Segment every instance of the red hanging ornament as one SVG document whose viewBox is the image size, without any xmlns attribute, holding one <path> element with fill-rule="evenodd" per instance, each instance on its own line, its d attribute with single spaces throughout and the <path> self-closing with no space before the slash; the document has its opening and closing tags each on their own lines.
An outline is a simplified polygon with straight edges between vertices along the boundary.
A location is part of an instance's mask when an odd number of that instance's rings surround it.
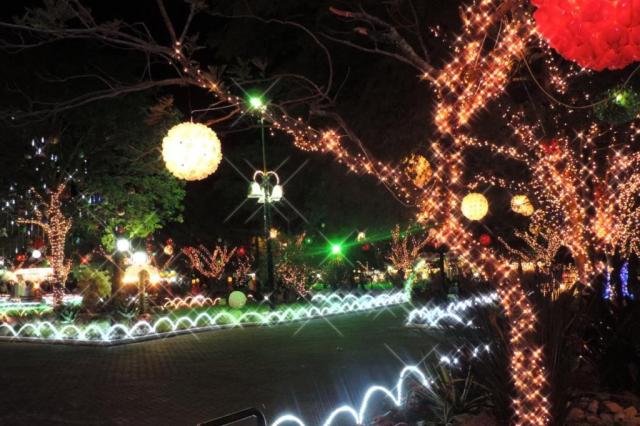
<svg viewBox="0 0 640 426">
<path fill-rule="evenodd" d="M 492 241 L 490 235 L 486 234 L 481 234 L 479 238 L 479 242 L 482 246 L 486 247 L 490 245 Z"/>
<path fill-rule="evenodd" d="M 362 250 L 366 252 L 370 250 L 371 247 L 369 243 L 365 243 L 362 247 Z"/>
<path fill-rule="evenodd" d="M 246 254 L 246 249 L 243 247 L 239 247 L 236 252 L 237 255 L 240 256 L 245 256 Z"/>
<path fill-rule="evenodd" d="M 16 261 L 20 263 L 24 262 L 26 259 L 26 255 L 24 254 L 20 254 L 16 255 Z"/>
<path fill-rule="evenodd" d="M 537 8 L 534 14 L 537 30 L 553 49 L 566 59 L 576 62 L 583 67 L 598 71 L 605 69 L 621 69 L 634 62 L 640 60 L 640 0 L 531 0 Z"/>
<path fill-rule="evenodd" d="M 558 150 L 558 141 L 555 139 L 553 139 L 547 142 L 542 142 L 541 145 L 543 150 L 546 155 L 551 155 L 557 152 Z"/>
</svg>

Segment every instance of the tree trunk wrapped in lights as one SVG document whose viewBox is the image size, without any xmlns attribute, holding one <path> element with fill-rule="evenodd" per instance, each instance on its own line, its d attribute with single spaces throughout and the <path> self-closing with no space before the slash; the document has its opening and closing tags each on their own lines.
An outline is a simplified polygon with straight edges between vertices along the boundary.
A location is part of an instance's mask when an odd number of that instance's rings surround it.
<svg viewBox="0 0 640 426">
<path fill-rule="evenodd" d="M 79 19 L 65 21 L 73 28 L 46 28 L 40 24 L 6 24 L 11 31 L 27 31 L 45 39 L 75 37 L 78 31 L 114 46 L 142 51 L 160 62 L 174 64 L 180 73 L 179 77 L 155 81 L 143 81 L 126 88 L 115 80 L 111 90 L 71 100 L 56 106 L 61 110 L 116 94 L 175 84 L 199 87 L 231 107 L 229 115 L 209 120 L 215 122 L 241 114 L 256 114 L 266 124 L 291 136 L 296 147 L 305 151 L 330 154 L 352 172 L 375 176 L 401 201 L 416 207 L 418 221 L 435 224 L 432 236 L 437 244 L 448 245 L 467 267 L 481 271 L 484 277 L 497 283 L 505 316 L 510 327 L 510 371 L 516 393 L 513 399 L 514 423 L 518 425 L 541 425 L 550 422 L 550 404 L 544 395 L 547 390 L 545 366 L 542 357 L 542 348 L 535 338 L 536 314 L 521 284 L 513 278 L 509 266 L 490 249 L 479 245 L 460 213 L 460 204 L 474 184 L 485 183 L 509 187 L 509 183 L 495 176 L 473 183 L 467 183 L 465 157 L 468 149 L 490 149 L 494 154 L 520 161 L 534 172 L 532 181 L 517 188 L 519 193 L 525 193 L 539 213 L 532 216 L 532 223 L 548 233 L 561 236 L 563 244 L 572 250 L 583 281 L 588 282 L 594 271 L 594 254 L 618 250 L 636 253 L 638 221 L 635 204 L 638 185 L 632 171 L 637 167 L 636 155 L 611 153 L 604 179 L 596 170 L 585 170 L 582 163 L 573 161 L 565 148 L 568 142 L 561 141 L 556 147 L 540 144 L 538 138 L 519 138 L 516 146 L 481 140 L 472 134 L 475 117 L 503 95 L 527 49 L 537 38 L 527 2 L 480 0 L 462 10 L 463 26 L 452 46 L 453 58 L 439 70 L 431 65 L 418 21 L 394 25 L 360 8 L 354 10 L 330 9 L 332 13 L 353 27 L 353 39 L 341 40 L 325 33 L 327 38 L 358 49 L 396 59 L 418 71 L 424 80 L 432 85 L 436 95 L 434 121 L 439 135 L 429 147 L 428 161 L 433 165 L 433 176 L 424 188 L 417 188 L 407 170 L 374 160 L 355 134 L 336 113 L 322 108 L 331 95 L 332 70 L 326 87 L 310 82 L 313 106 L 309 111 L 336 127 L 316 130 L 303 120 L 288 116 L 284 103 L 259 110 L 251 109 L 242 98 L 230 92 L 211 69 L 201 67 L 192 56 L 197 49 L 195 38 L 188 37 L 193 16 L 204 8 L 200 2 L 191 2 L 191 10 L 181 33 L 177 33 L 164 8 L 163 1 L 157 0 L 171 42 L 165 46 L 126 25 L 101 25 L 90 19 L 90 13 L 80 1 L 68 2 L 70 14 L 76 13 Z M 550 84 L 564 94 L 567 86 L 563 73 L 549 66 Z M 281 21 L 304 32 L 328 54 L 328 49 L 308 30 L 295 22 Z M 513 109 L 494 116 L 504 118 L 518 115 Z M 511 125 L 516 135 L 527 126 Z M 199 265 L 204 270 L 214 270 L 216 265 Z M 355 152 L 347 147 L 348 141 L 361 150 Z M 403 37 L 403 31 L 411 33 L 410 38 Z"/>
<path fill-rule="evenodd" d="M 421 251 L 427 246 L 430 240 L 428 236 L 422 236 L 410 235 L 412 228 L 408 228 L 406 231 L 402 232 L 398 224 L 391 232 L 391 241 L 390 252 L 387 258 L 394 268 L 400 272 L 406 278 L 406 272 L 412 269 L 417 261 Z"/>
<path fill-rule="evenodd" d="M 43 230 L 49 244 L 50 251 L 48 255 L 54 274 L 58 286 L 54 286 L 53 290 L 54 298 L 54 304 L 58 305 L 62 302 L 62 298 L 64 293 L 63 289 L 71 266 L 71 261 L 66 260 L 65 253 L 66 238 L 72 226 L 73 221 L 62 212 L 62 198 L 66 188 L 66 181 L 58 185 L 48 198 L 31 189 L 32 193 L 35 195 L 36 203 L 32 211 L 33 218 L 22 217 L 15 220 L 19 224 L 28 224 L 37 226 Z"/>
<path fill-rule="evenodd" d="M 237 250 L 236 255 L 236 259 L 235 268 L 233 274 L 234 280 L 235 278 L 236 285 L 241 286 L 245 284 L 253 268 L 254 257 L 247 253 L 240 255 Z"/>
<path fill-rule="evenodd" d="M 300 297 L 304 297 L 308 295 L 307 283 L 309 274 L 311 269 L 306 261 L 303 245 L 306 237 L 306 233 L 302 233 L 296 237 L 290 238 L 286 245 L 283 245 L 283 251 L 276 268 L 276 273 L 278 277 L 283 283 L 285 288 L 292 290 Z"/>
</svg>

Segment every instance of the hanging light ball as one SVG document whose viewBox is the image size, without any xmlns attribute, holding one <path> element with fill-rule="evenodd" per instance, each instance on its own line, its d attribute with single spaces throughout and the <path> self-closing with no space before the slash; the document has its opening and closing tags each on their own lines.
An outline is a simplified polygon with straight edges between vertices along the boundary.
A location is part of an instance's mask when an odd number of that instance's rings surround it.
<svg viewBox="0 0 640 426">
<path fill-rule="evenodd" d="M 403 160 L 405 170 L 413 183 L 418 188 L 422 188 L 428 183 L 432 176 L 433 172 L 430 163 L 423 155 L 413 154 Z"/>
<path fill-rule="evenodd" d="M 467 219 L 472 220 L 480 220 L 485 217 L 488 212 L 488 200 L 483 194 L 479 193 L 468 193 L 463 199 L 461 205 L 461 209 L 462 213 Z"/>
<path fill-rule="evenodd" d="M 618 87 L 607 92 L 605 96 L 594 108 L 595 115 L 600 120 L 614 125 L 628 122 L 636 118 L 640 112 L 640 95 L 629 87 Z"/>
<path fill-rule="evenodd" d="M 640 13 L 636 13 L 640 5 L 637 0 L 531 0 L 537 8 L 534 14 L 537 30 L 553 49 L 566 59 L 576 62 L 583 67 L 598 71 L 605 69 L 621 69 L 634 62 L 640 60 Z"/>
<path fill-rule="evenodd" d="M 511 200 L 511 208 L 514 212 L 527 217 L 532 215 L 534 212 L 534 208 L 532 204 L 526 195 L 514 195 Z"/>
<path fill-rule="evenodd" d="M 479 238 L 479 242 L 482 246 L 486 247 L 490 245 L 492 241 L 491 236 L 487 234 L 481 234 Z"/>
<path fill-rule="evenodd" d="M 203 179 L 215 172 L 222 158 L 221 143 L 215 132 L 205 125 L 197 123 L 185 122 L 171 128 L 162 143 L 162 156 L 168 170 L 177 178 L 190 181 Z"/>
</svg>

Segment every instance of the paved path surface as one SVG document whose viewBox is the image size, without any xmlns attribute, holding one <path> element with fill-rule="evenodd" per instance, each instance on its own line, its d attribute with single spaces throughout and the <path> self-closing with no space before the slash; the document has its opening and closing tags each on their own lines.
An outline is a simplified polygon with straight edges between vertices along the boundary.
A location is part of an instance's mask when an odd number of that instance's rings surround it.
<svg viewBox="0 0 640 426">
<path fill-rule="evenodd" d="M 115 424 L 156 425 L 190 425 L 240 409 L 253 406 L 261 408 L 270 420 L 285 412 L 296 413 L 310 424 L 317 424 L 332 409 L 345 402 L 358 404 L 368 385 L 376 383 L 391 387 L 403 365 L 417 362 L 431 347 L 425 335 L 403 327 L 405 314 L 401 306 L 377 314 L 369 312 L 331 318 L 331 324 L 321 319 L 310 321 L 303 328 L 301 323 L 265 328 L 253 328 L 217 331 L 108 348 L 14 343 L 0 343 L 0 425 L 59 425 L 66 424 L 89 425 Z"/>
</svg>

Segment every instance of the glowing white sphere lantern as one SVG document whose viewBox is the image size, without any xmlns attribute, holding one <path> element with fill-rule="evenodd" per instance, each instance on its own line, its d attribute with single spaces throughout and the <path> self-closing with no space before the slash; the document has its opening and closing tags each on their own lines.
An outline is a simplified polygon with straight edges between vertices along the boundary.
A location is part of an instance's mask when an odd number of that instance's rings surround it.
<svg viewBox="0 0 640 426">
<path fill-rule="evenodd" d="M 191 181 L 203 179 L 215 172 L 222 158 L 221 143 L 215 132 L 205 125 L 197 123 L 185 122 L 172 127 L 163 141 L 162 148 L 162 156 L 168 170 L 177 178 Z"/>
<path fill-rule="evenodd" d="M 488 200 L 483 194 L 479 193 L 468 193 L 463 199 L 461 205 L 461 209 L 462 213 L 467 219 L 472 220 L 480 220 L 485 217 L 488 212 Z"/>
<path fill-rule="evenodd" d="M 246 303 L 247 299 L 247 298 L 243 292 L 239 291 L 235 291 L 231 292 L 228 298 L 228 304 L 231 308 L 238 309 L 244 307 Z"/>
</svg>

